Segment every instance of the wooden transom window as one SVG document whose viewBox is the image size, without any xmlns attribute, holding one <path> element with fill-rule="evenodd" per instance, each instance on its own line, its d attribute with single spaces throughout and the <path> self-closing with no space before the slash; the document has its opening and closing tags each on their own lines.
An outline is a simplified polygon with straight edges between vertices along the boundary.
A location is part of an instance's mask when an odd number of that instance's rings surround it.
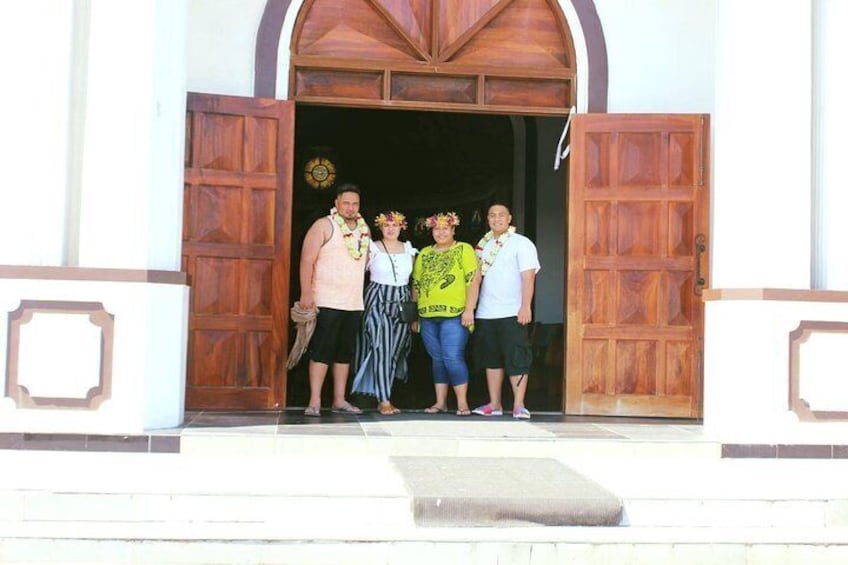
<svg viewBox="0 0 848 565">
<path fill-rule="evenodd" d="M 557 0 L 307 0 L 300 11 L 293 34 L 289 89 L 296 101 L 316 104 L 532 115 L 564 115 L 574 103 L 576 71 L 572 38 Z"/>
</svg>

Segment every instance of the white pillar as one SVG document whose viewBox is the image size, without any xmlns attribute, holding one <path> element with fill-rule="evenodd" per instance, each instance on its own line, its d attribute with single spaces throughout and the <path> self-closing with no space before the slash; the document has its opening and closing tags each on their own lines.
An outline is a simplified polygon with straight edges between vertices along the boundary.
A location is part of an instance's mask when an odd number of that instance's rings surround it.
<svg viewBox="0 0 848 565">
<path fill-rule="evenodd" d="M 91 0 L 88 68 L 80 201 L 79 266 L 86 267 L 180 270 L 180 262 L 185 105 L 185 38 L 188 3 L 184 0 Z"/>
<path fill-rule="evenodd" d="M 795 289 L 810 289 L 811 253 L 811 9 L 809 3 L 792 0 L 719 0 L 717 17 L 716 106 L 714 121 L 712 262 L 711 287 L 716 288 L 772 287 Z"/>
<path fill-rule="evenodd" d="M 848 120 L 848 72 L 845 66 L 845 55 L 848 51 L 848 36 L 845 32 L 845 26 L 848 21 L 848 3 L 843 0 L 815 0 L 813 4 L 813 160 L 814 172 L 813 289 L 848 290 L 848 264 L 845 247 L 848 240 L 848 223 L 844 214 L 848 208 L 848 173 L 844 167 L 848 147 L 844 133 Z"/>
<path fill-rule="evenodd" d="M 0 204 L 0 265 L 59 266 L 63 261 L 68 158 L 70 83 L 73 35 L 74 3 L 66 0 L 33 0 L 3 4 L 0 20 L 0 64 L 3 70 L 3 84 L 0 90 L 0 106 L 4 111 L 3 124 L 0 128 L 0 166 L 3 172 Z"/>
</svg>

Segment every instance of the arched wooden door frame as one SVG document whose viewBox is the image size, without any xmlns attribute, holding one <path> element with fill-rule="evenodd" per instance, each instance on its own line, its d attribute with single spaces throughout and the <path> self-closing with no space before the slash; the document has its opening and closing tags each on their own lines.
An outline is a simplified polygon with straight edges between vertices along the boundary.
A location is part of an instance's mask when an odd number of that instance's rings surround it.
<svg viewBox="0 0 848 565">
<path fill-rule="evenodd" d="M 608 92 L 608 67 L 606 46 L 602 26 L 593 0 L 571 0 L 580 27 L 576 30 L 574 23 L 567 18 L 567 14 L 563 13 L 576 44 L 578 37 L 582 37 L 587 59 L 587 77 L 586 112 L 606 112 Z M 257 35 L 254 65 L 254 97 L 276 98 L 277 94 L 278 53 L 285 20 L 292 4 L 292 0 L 267 0 Z M 298 12 L 301 3 L 296 0 Z"/>
</svg>

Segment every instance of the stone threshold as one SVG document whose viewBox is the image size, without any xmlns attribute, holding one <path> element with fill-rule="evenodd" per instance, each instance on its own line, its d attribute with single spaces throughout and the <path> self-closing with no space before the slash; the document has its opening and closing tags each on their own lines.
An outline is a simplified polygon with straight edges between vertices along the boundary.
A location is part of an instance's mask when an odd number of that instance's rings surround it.
<svg viewBox="0 0 848 565">
<path fill-rule="evenodd" d="M 0 433 L 0 449 L 35 450 L 70 451 L 112 452 L 161 453 L 180 453 L 181 439 L 179 435 L 117 435 L 83 434 L 39 433 L 25 433 Z"/>
<path fill-rule="evenodd" d="M 828 444 L 721 444 L 721 458 L 741 458 L 784 459 L 848 459 L 848 445 Z"/>
<path fill-rule="evenodd" d="M 10 432 L 0 433 L 0 450 L 41 450 L 64 451 L 162 453 L 181 453 L 181 436 L 177 434 L 151 434 L 129 435 L 81 434 Z M 721 444 L 721 459 L 848 459 L 848 445 L 842 444 L 737 444 Z M 317 434 L 331 436 L 332 432 Z M 593 438 L 599 441 L 610 438 Z M 560 436 L 560 441 L 569 438 Z M 624 441 L 637 441 L 617 438 Z"/>
</svg>

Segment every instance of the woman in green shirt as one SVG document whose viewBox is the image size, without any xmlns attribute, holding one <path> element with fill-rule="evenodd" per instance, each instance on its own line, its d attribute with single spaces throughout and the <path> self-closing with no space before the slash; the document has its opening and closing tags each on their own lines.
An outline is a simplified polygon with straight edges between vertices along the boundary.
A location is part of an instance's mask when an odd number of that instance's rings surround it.
<svg viewBox="0 0 848 565">
<path fill-rule="evenodd" d="M 413 271 L 413 293 L 417 299 L 422 340 L 432 362 L 436 401 L 431 407 L 425 409 L 425 413 L 439 413 L 447 411 L 447 396 L 451 385 L 457 398 L 457 415 L 464 416 L 470 415 L 467 397 L 469 371 L 465 359 L 465 349 L 474 320 L 474 316 L 480 281 L 478 262 L 473 249 L 469 244 L 455 241 L 455 229 L 460 220 L 454 212 L 436 214 L 427 219 L 427 227 L 431 229 L 434 245 L 424 248 L 417 257 Z"/>
</svg>

